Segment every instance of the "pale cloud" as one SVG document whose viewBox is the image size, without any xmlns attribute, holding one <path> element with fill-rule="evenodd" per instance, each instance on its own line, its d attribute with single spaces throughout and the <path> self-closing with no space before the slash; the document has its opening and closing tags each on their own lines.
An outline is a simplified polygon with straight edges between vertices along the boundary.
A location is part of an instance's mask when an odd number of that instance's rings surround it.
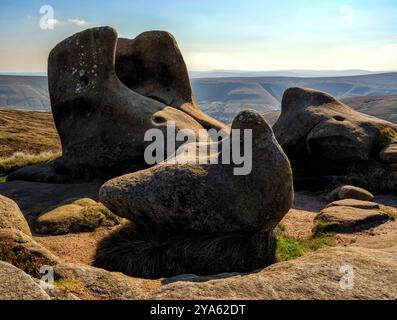
<svg viewBox="0 0 397 320">
<path fill-rule="evenodd" d="M 79 26 L 87 25 L 88 23 L 88 21 L 80 19 L 69 19 L 66 21 L 70 24 L 76 25 Z"/>
<path fill-rule="evenodd" d="M 57 26 L 65 24 L 64 22 L 56 19 L 48 19 L 46 20 L 48 25 Z"/>
</svg>

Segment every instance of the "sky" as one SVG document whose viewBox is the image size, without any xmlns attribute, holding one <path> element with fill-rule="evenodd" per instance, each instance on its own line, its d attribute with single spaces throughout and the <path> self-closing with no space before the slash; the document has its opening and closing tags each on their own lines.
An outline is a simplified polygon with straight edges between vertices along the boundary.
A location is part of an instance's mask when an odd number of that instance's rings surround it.
<svg viewBox="0 0 397 320">
<path fill-rule="evenodd" d="M 364 69 L 374 71 L 397 71 L 397 0 L 329 0 L 325 1 L 303 0 L 117 0 L 110 1 L 94 0 L 72 0 L 66 1 L 52 0 L 0 0 L 0 72 L 46 72 L 48 53 L 58 42 L 71 35 L 87 28 L 108 25 L 117 28 L 119 36 L 132 38 L 146 30 L 167 30 L 175 36 L 189 69 L 193 71 L 220 70 L 236 70 L 259 71 L 300 69 L 325 70 Z M 54 25 L 54 29 L 42 29 L 40 23 L 47 12 L 39 10 L 46 5 L 52 7 L 54 15 L 50 21 Z"/>
</svg>

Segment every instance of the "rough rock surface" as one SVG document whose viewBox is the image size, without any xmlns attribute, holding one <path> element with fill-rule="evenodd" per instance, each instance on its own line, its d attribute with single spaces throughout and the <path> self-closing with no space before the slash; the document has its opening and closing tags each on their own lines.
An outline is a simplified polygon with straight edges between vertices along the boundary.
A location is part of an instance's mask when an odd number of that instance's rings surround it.
<svg viewBox="0 0 397 320">
<path fill-rule="evenodd" d="M 346 199 L 353 199 L 365 201 L 373 201 L 374 199 L 374 195 L 368 191 L 362 188 L 357 187 L 348 185 L 344 185 L 339 187 L 332 191 L 328 194 L 327 199 L 330 201 Z"/>
<path fill-rule="evenodd" d="M 219 164 L 196 164 L 196 158 L 185 164 L 162 163 L 149 169 L 113 179 L 104 184 L 100 190 L 100 201 L 110 209 L 135 222 L 149 220 L 154 225 L 170 225 L 176 230 L 180 229 L 210 232 L 236 232 L 269 231 L 273 229 L 291 207 L 293 200 L 292 174 L 289 161 L 275 139 L 272 131 L 263 116 L 253 110 L 247 110 L 240 113 L 233 122 L 232 129 L 252 129 L 252 171 L 247 175 L 234 175 L 234 165 L 222 165 L 222 151 L 217 154 Z"/>
<path fill-rule="evenodd" d="M 193 131 L 198 137 L 198 130 L 205 128 L 223 129 L 228 130 L 227 126 L 204 114 L 198 107 L 193 98 L 186 66 L 175 40 L 169 33 L 157 31 L 144 33 L 132 40 L 124 39 L 118 40 L 116 30 L 108 26 L 85 30 L 62 41 L 51 51 L 48 61 L 48 72 L 49 90 L 54 121 L 62 143 L 62 157 L 50 164 L 55 169 L 40 166 L 14 173 L 19 179 L 56 182 L 63 180 L 65 176 L 89 179 L 100 176 L 107 177 L 142 168 L 147 166 L 143 158 L 145 147 L 151 143 L 143 138 L 148 129 L 161 129 L 165 134 L 168 122 L 173 122 L 177 131 L 187 129 Z"/>
<path fill-rule="evenodd" d="M 389 220 L 389 215 L 381 210 L 371 209 L 363 209 L 344 206 L 332 206 L 321 211 L 314 221 L 322 223 L 320 224 L 321 231 L 334 232 L 353 232 L 358 229 L 369 228 L 375 225 L 383 223 Z"/>
<path fill-rule="evenodd" d="M 297 174 L 298 182 L 311 177 L 317 177 L 338 176 L 342 178 L 353 169 L 362 174 L 367 178 L 376 173 L 374 170 L 370 170 L 371 166 L 376 166 L 386 172 L 382 175 L 387 177 L 388 167 L 383 166 L 381 158 L 392 160 L 394 156 L 388 156 L 386 150 L 391 150 L 391 146 L 397 142 L 397 125 L 380 119 L 357 112 L 328 94 L 318 91 L 302 88 L 289 88 L 284 94 L 282 102 L 282 109 L 281 116 L 273 127 L 277 139 L 289 158 Z"/>
<path fill-rule="evenodd" d="M 327 248 L 291 261 L 278 263 L 255 273 L 237 276 L 232 275 L 228 278 L 202 282 L 179 281 L 162 287 L 149 295 L 149 299 L 172 299 L 176 300 L 193 299 L 219 300 L 248 299 L 268 300 L 273 299 L 291 299 L 295 300 L 320 299 L 331 299 L 335 300 L 352 299 L 388 299 L 393 300 L 397 299 L 397 247 L 378 250 L 363 248 Z"/>
<path fill-rule="evenodd" d="M 366 201 L 351 199 L 343 199 L 345 200 L 341 200 L 335 201 L 327 205 L 329 206 L 326 207 L 342 206 L 346 207 L 350 207 L 362 209 L 369 209 L 376 210 L 380 209 L 380 205 L 379 204 L 374 202 Z"/>
<path fill-rule="evenodd" d="M 149 97 L 171 107 L 175 108 L 184 112 L 201 124 L 204 128 L 209 129 L 214 128 L 218 130 L 223 129 L 228 130 L 227 126 L 212 118 L 201 111 L 198 106 L 193 96 L 188 73 L 186 65 L 175 39 L 170 33 L 162 31 L 150 31 L 140 34 L 133 40 L 122 38 L 118 39 L 117 45 L 115 69 L 117 75 L 123 84 L 132 90 L 144 96 Z"/>
<path fill-rule="evenodd" d="M 12 200 L 1 195 L 0 196 L 0 229 L 8 228 L 20 230 L 21 231 L 28 235 L 32 235 L 31 234 L 30 228 L 24 216 L 16 203 Z"/>
<path fill-rule="evenodd" d="M 44 265 L 54 265 L 60 262 L 60 259 L 54 255 L 48 250 L 30 237 L 18 230 L 10 229 L 0 229 L 0 260 L 8 262 L 23 270 L 29 274 L 36 277 L 40 277 L 40 268 Z"/>
<path fill-rule="evenodd" d="M 0 261 L 0 300 L 50 300 L 50 296 L 35 282 L 35 280 L 21 270 L 17 268 L 6 262 Z"/>
<path fill-rule="evenodd" d="M 120 273 L 112 272 L 90 266 L 77 264 L 60 264 L 54 267 L 55 276 L 58 280 L 58 284 L 68 282 L 67 290 L 77 296 L 83 299 L 129 300 L 138 299 L 145 299 L 149 291 L 156 289 L 161 285 L 161 281 L 139 279 L 128 277 Z M 58 287 L 62 288 L 62 284 Z"/>
<path fill-rule="evenodd" d="M 66 234 L 71 232 L 76 233 L 81 232 L 92 231 L 99 227 L 103 226 L 112 227 L 119 224 L 119 219 L 104 206 L 89 198 L 85 198 L 71 201 L 67 204 L 59 206 L 44 213 L 38 217 L 34 224 L 34 229 L 37 234 L 50 234 L 55 235 Z"/>
</svg>

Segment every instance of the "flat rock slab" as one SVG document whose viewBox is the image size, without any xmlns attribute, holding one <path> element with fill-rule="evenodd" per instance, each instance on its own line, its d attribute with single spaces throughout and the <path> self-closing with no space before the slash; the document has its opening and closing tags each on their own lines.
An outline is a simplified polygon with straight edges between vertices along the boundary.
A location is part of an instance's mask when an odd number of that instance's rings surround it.
<svg viewBox="0 0 397 320">
<path fill-rule="evenodd" d="M 86 198 L 90 198 L 96 201 L 98 200 L 98 193 L 99 189 L 102 184 L 100 181 L 68 184 L 62 184 L 42 183 L 22 181 L 12 181 L 0 184 L 0 194 L 5 196 L 15 201 L 25 215 L 36 216 L 42 213 L 47 209 L 51 207 L 55 207 L 70 199 Z"/>
<path fill-rule="evenodd" d="M 54 271 L 57 278 L 70 280 L 73 284 L 72 289 L 73 293 L 83 299 L 92 299 L 101 300 L 105 299 L 109 300 L 119 300 L 146 299 L 149 292 L 158 288 L 161 286 L 161 281 L 157 280 L 148 280 L 129 277 L 121 273 L 108 271 L 86 265 L 66 263 L 55 266 Z"/>
<path fill-rule="evenodd" d="M 50 296 L 36 283 L 34 279 L 25 273 L 21 270 L 15 267 L 10 264 L 0 261 L 0 300 L 50 300 Z"/>
<path fill-rule="evenodd" d="M 383 223 L 389 220 L 389 215 L 381 210 L 364 209 L 345 206 L 334 206 L 323 209 L 316 218 L 316 227 L 321 229 L 322 231 L 333 232 L 352 232 L 363 229 L 369 228 L 375 225 Z"/>
<path fill-rule="evenodd" d="M 202 283 L 198 278 L 193 281 L 179 281 L 164 286 L 150 294 L 149 299 L 162 299 L 185 300 L 194 299 L 213 300 L 224 299 L 228 300 L 243 299 L 254 299 L 263 300 L 286 299 L 298 300 L 325 299 L 339 300 L 350 299 L 366 300 L 377 299 L 397 299 L 397 247 L 384 249 L 350 248 L 337 247 L 320 250 L 316 252 L 291 261 L 278 263 L 254 273 L 235 276 L 231 274 L 229 278 L 209 280 L 204 278 Z"/>
<path fill-rule="evenodd" d="M 334 207 L 336 206 L 340 207 L 340 206 L 357 208 L 362 209 L 380 210 L 380 206 L 378 203 L 367 201 L 352 199 L 345 199 L 343 200 L 335 201 L 329 204 L 327 207 Z"/>
</svg>

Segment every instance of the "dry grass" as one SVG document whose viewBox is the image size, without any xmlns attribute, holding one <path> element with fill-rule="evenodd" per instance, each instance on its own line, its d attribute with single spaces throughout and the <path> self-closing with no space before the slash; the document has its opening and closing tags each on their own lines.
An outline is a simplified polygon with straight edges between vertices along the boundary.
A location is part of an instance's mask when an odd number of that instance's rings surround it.
<svg viewBox="0 0 397 320">
<path fill-rule="evenodd" d="M 0 158 L 0 176 L 5 176 L 18 169 L 28 166 L 38 164 L 45 163 L 59 157 L 61 154 L 58 152 L 46 151 L 48 152 L 42 152 L 38 154 L 30 154 L 22 152 L 15 152 L 12 156 L 4 158 Z"/>
<path fill-rule="evenodd" d="M 27 154 L 39 154 L 43 152 L 50 151 L 55 153 L 60 152 L 61 148 L 59 137 L 57 133 L 51 113 L 47 112 L 43 112 L 23 111 L 0 108 L 0 157 L 10 157 L 16 152 L 23 152 Z"/>
</svg>

